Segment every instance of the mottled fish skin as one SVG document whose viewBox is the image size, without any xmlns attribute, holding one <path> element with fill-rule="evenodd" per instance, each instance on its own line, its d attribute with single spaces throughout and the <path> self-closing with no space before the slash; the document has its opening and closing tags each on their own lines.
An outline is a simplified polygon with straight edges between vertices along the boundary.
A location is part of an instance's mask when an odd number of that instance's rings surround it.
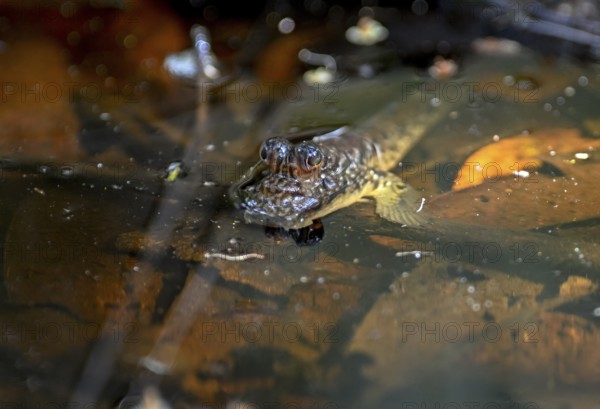
<svg viewBox="0 0 600 409">
<path fill-rule="evenodd" d="M 231 190 L 231 196 L 238 207 L 243 209 L 245 222 L 291 229 L 298 229 L 309 225 L 315 220 L 354 203 L 364 196 L 374 196 L 377 202 L 377 213 L 387 219 L 400 223 L 410 224 L 417 219 L 416 214 L 418 196 L 396 176 L 389 172 L 423 136 L 428 129 L 447 114 L 449 108 L 443 105 L 436 107 L 428 101 L 410 100 L 403 102 L 394 102 L 381 112 L 358 126 L 341 128 L 333 132 L 315 137 L 311 141 L 320 153 L 320 163 L 311 170 L 302 169 L 303 159 L 293 148 L 283 162 L 279 156 L 277 164 L 270 166 L 263 161 L 258 162 Z M 271 140 L 270 145 L 282 146 L 289 142 Z M 263 150 L 266 158 L 273 157 Z"/>
</svg>

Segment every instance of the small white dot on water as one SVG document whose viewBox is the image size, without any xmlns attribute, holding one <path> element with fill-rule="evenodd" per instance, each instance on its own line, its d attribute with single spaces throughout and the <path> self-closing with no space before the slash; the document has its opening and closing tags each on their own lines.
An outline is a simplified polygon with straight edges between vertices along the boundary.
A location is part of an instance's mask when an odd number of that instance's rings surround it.
<svg viewBox="0 0 600 409">
<path fill-rule="evenodd" d="M 475 287 L 473 285 L 469 285 L 471 286 L 468 286 L 467 291 L 468 293 L 473 294 L 475 291 Z"/>
<path fill-rule="evenodd" d="M 300 277 L 300 282 L 303 283 L 307 283 L 308 281 L 308 277 L 304 276 Z"/>
<path fill-rule="evenodd" d="M 583 87 L 587 86 L 589 83 L 589 81 L 587 77 L 585 76 L 580 76 L 578 80 L 578 84 Z"/>
<path fill-rule="evenodd" d="M 320 277 L 317 279 L 317 283 L 319 284 L 323 284 L 325 283 L 325 279 L 324 277 Z"/>
<path fill-rule="evenodd" d="M 599 317 L 600 317 L 600 307 L 598 307 L 594 309 L 593 314 L 594 316 Z"/>
<path fill-rule="evenodd" d="M 478 311 L 482 308 L 481 307 L 479 303 L 474 303 L 471 308 L 472 308 L 473 311 Z"/>
<path fill-rule="evenodd" d="M 279 21 L 278 26 L 279 31 L 284 34 L 288 34 L 295 30 L 295 22 L 292 18 L 286 17 Z"/>
<path fill-rule="evenodd" d="M 574 96 L 576 92 L 574 88 L 570 86 L 567 86 L 564 90 L 564 94 L 568 97 L 570 97 Z"/>
</svg>

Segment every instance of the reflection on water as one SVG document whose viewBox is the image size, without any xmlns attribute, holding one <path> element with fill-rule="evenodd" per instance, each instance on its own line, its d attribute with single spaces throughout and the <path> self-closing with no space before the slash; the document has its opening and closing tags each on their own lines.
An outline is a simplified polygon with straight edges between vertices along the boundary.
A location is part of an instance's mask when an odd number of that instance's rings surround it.
<svg viewBox="0 0 600 409">
<path fill-rule="evenodd" d="M 0 363 L 2 400 L 39 408 L 71 401 L 83 406 L 124 407 L 142 402 L 143 407 L 359 407 L 420 408 L 481 407 L 532 408 L 593 407 L 599 375 L 599 319 L 596 175 L 600 175 L 597 157 L 597 70 L 560 60 L 549 61 L 523 48 L 511 55 L 474 53 L 460 60 L 456 77 L 438 81 L 426 77 L 424 71 L 395 67 L 366 80 L 347 76 L 343 81 L 311 88 L 300 80 L 280 89 L 243 76 L 195 100 L 195 90 L 170 84 L 193 102 L 177 110 L 152 102 L 118 105 L 114 112 L 95 119 L 97 109 L 83 101 L 74 101 L 82 124 L 81 148 L 60 161 L 33 156 L 2 162 L 4 211 L 0 217 L 3 245 Z M 372 202 L 361 202 L 323 218 L 324 237 L 317 245 L 298 247 L 292 238 L 265 232 L 262 226 L 245 224 L 226 191 L 257 160 L 259 143 L 268 136 L 297 134 L 357 124 L 400 97 L 423 103 L 436 99 L 453 105 L 450 115 L 427 131 L 426 136 L 394 171 L 422 193 L 430 222 L 425 229 L 401 227 L 376 217 Z M 164 168 L 180 158 L 186 171 L 165 179 Z"/>
</svg>

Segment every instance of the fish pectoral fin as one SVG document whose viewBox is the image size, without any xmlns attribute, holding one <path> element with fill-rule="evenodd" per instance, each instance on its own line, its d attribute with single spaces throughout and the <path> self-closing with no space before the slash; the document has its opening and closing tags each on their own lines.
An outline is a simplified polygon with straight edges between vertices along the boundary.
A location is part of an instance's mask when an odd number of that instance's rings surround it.
<svg viewBox="0 0 600 409">
<path fill-rule="evenodd" d="M 376 211 L 378 215 L 390 221 L 410 226 L 416 226 L 425 224 L 425 216 L 419 212 L 422 207 L 422 197 L 417 190 L 406 184 L 397 176 L 391 173 L 382 173 L 383 180 L 379 187 L 371 194 L 376 199 Z"/>
</svg>

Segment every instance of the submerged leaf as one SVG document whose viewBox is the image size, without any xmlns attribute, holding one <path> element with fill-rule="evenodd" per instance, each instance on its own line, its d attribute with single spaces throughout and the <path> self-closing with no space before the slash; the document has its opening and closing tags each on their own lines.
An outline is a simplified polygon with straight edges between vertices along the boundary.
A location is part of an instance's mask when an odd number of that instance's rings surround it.
<svg viewBox="0 0 600 409">
<path fill-rule="evenodd" d="M 583 138 L 577 129 L 549 129 L 535 132 L 529 135 L 521 135 L 507 138 L 485 146 L 479 149 L 466 159 L 462 166 L 454 183 L 452 190 L 456 191 L 475 186 L 490 181 L 494 182 L 503 177 L 511 176 L 528 177 L 538 170 L 546 160 L 551 160 L 554 156 L 586 151 L 593 151 L 600 146 L 600 140 Z"/>
</svg>

